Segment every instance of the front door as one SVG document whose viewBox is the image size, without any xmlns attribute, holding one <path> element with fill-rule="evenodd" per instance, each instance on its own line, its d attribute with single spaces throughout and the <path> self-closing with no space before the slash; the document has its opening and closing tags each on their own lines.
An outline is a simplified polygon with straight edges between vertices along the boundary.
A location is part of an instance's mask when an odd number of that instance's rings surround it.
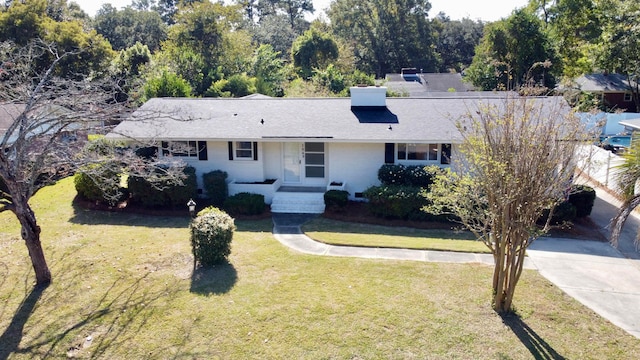
<svg viewBox="0 0 640 360">
<path fill-rule="evenodd" d="M 284 143 L 283 155 L 284 171 L 284 183 L 300 183 L 301 179 L 302 156 L 301 143 Z"/>
<path fill-rule="evenodd" d="M 284 182 L 291 184 L 299 184 L 311 186 L 323 185 L 325 181 L 325 143 L 313 142 L 297 143 L 283 143 Z"/>
</svg>

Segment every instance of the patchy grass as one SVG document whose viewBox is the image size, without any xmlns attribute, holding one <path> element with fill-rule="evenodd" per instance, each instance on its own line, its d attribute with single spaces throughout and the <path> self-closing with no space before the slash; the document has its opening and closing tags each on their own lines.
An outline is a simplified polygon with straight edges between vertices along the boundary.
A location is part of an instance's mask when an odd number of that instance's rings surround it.
<svg viewBox="0 0 640 360">
<path fill-rule="evenodd" d="M 428 263 L 308 256 L 287 249 L 272 238 L 270 220 L 238 222 L 229 265 L 198 271 L 192 269 L 187 218 L 153 217 L 88 211 L 72 207 L 73 185 L 68 179 L 41 191 L 32 202 L 43 229 L 43 244 L 55 281 L 45 289 L 33 289 L 33 273 L 13 215 L 0 213 L 0 358 L 23 359 L 39 358 L 162 359 L 169 358 L 354 359 L 519 359 L 544 358 L 595 359 L 640 359 L 640 342 L 561 292 L 534 271 L 524 271 L 514 302 L 519 316 L 502 318 L 490 309 L 491 268 L 481 265 Z"/>
<path fill-rule="evenodd" d="M 466 231 L 458 231 L 442 229 L 418 229 L 402 227 L 392 227 L 358 223 L 345 222 L 319 217 L 303 225 L 305 234 L 315 240 L 329 244 L 368 247 L 397 248 L 482 253 L 490 253 L 489 249 L 481 242 L 475 240 L 472 234 Z"/>
</svg>

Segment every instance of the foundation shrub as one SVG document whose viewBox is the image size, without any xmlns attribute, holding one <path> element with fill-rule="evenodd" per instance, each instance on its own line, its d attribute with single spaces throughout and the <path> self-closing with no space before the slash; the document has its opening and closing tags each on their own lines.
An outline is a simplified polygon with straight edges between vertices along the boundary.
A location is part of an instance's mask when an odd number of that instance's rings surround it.
<svg viewBox="0 0 640 360">
<path fill-rule="evenodd" d="M 325 205 L 328 210 L 335 211 L 344 211 L 344 210 L 348 203 L 349 192 L 344 190 L 330 190 L 324 193 L 324 199 Z"/>
<path fill-rule="evenodd" d="M 111 162 L 104 162 L 95 164 L 87 165 L 79 169 L 74 176 L 74 183 L 76 191 L 81 198 L 86 200 L 93 201 L 110 205 L 114 205 L 123 199 L 127 193 L 126 189 L 121 188 L 120 184 L 121 176 L 118 164 Z"/>
<path fill-rule="evenodd" d="M 184 207 L 189 199 L 197 197 L 197 184 L 195 168 L 188 166 L 183 169 L 185 176 L 181 184 L 177 184 L 173 183 L 168 180 L 163 180 L 153 183 L 142 177 L 130 176 L 128 180 L 128 186 L 132 201 L 148 208 L 157 208 L 164 207 L 177 208 Z M 164 170 L 158 169 L 159 177 Z"/>
<path fill-rule="evenodd" d="M 241 215 L 257 215 L 262 214 L 265 210 L 265 204 L 264 195 L 245 192 L 241 192 L 227 198 L 224 203 L 224 208 L 232 214 Z"/>
<path fill-rule="evenodd" d="M 211 199 L 212 204 L 219 207 L 223 205 L 228 196 L 228 187 L 227 180 L 228 176 L 227 172 L 220 170 L 215 170 L 203 174 L 203 186 L 207 196 Z"/>
<path fill-rule="evenodd" d="M 363 192 L 363 196 L 368 200 L 370 210 L 374 215 L 387 218 L 410 219 L 408 218 L 417 219 L 427 215 L 421 210 L 427 203 L 426 199 L 421 195 L 421 188 L 413 186 L 401 186 L 395 185 L 389 186 L 384 185 L 380 186 L 374 186 L 370 187 Z"/>
<path fill-rule="evenodd" d="M 576 217 L 579 218 L 587 217 L 591 214 L 596 196 L 596 192 L 592 187 L 585 185 L 572 185 L 569 196 L 568 201 L 575 207 L 576 211 Z"/>
</svg>

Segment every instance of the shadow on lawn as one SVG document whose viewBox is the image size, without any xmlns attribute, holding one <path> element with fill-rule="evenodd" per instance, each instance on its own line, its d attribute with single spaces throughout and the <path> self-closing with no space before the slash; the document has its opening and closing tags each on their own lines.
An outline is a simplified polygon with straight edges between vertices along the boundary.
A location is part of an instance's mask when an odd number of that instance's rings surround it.
<svg viewBox="0 0 640 360">
<path fill-rule="evenodd" d="M 234 266 L 229 263 L 224 263 L 210 268 L 198 267 L 194 269 L 192 274 L 190 291 L 193 293 L 207 296 L 210 295 L 217 295 L 229 292 L 234 286 L 237 281 L 237 272 Z"/>
<path fill-rule="evenodd" d="M 73 206 L 74 212 L 73 216 L 68 220 L 73 223 L 88 225 L 121 225 L 170 228 L 187 228 L 191 219 L 185 212 L 185 216 L 172 216 L 153 213 L 148 214 L 120 211 L 109 211 L 105 210 L 88 208 L 75 200 Z"/>
<path fill-rule="evenodd" d="M 22 339 L 24 326 L 32 313 L 39 299 L 48 285 L 36 286 L 31 291 L 23 300 L 19 307 L 16 311 L 9 325 L 0 336 L 0 359 L 6 359 L 13 353 L 19 350 L 19 346 Z"/>
<path fill-rule="evenodd" d="M 163 299 L 172 298 L 180 289 L 179 282 L 153 288 L 149 287 L 150 273 L 146 273 L 134 279 L 128 276 L 122 276 L 113 280 L 110 285 L 95 284 L 90 291 L 99 292 L 90 305 L 77 303 L 67 295 L 77 290 L 80 277 L 86 277 L 87 269 L 67 265 L 54 270 L 56 282 L 46 287 L 35 287 L 29 292 L 25 291 L 25 297 L 15 312 L 11 321 L 0 336 L 0 360 L 17 355 L 34 358 L 44 358 L 83 357 L 100 358 L 111 349 L 124 348 L 136 336 L 141 328 L 152 325 L 148 321 L 157 311 L 163 311 L 162 306 Z M 54 304 L 65 302 L 59 306 Z M 49 324 L 42 327 L 41 323 Z"/>
<path fill-rule="evenodd" d="M 566 358 L 559 354 L 555 350 L 516 314 L 509 313 L 501 315 L 504 324 L 507 325 L 520 340 L 525 347 L 530 351 L 534 359 L 547 360 L 562 360 Z"/>
</svg>

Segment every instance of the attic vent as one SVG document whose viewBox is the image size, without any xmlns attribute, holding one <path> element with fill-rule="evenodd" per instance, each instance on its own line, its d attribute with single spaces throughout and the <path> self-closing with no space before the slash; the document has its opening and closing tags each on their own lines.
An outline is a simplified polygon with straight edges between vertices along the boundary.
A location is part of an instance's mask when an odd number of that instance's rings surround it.
<svg viewBox="0 0 640 360">
<path fill-rule="evenodd" d="M 386 87 L 376 86 L 370 86 L 366 87 L 350 87 L 351 99 L 351 107 L 386 107 Z"/>
</svg>

